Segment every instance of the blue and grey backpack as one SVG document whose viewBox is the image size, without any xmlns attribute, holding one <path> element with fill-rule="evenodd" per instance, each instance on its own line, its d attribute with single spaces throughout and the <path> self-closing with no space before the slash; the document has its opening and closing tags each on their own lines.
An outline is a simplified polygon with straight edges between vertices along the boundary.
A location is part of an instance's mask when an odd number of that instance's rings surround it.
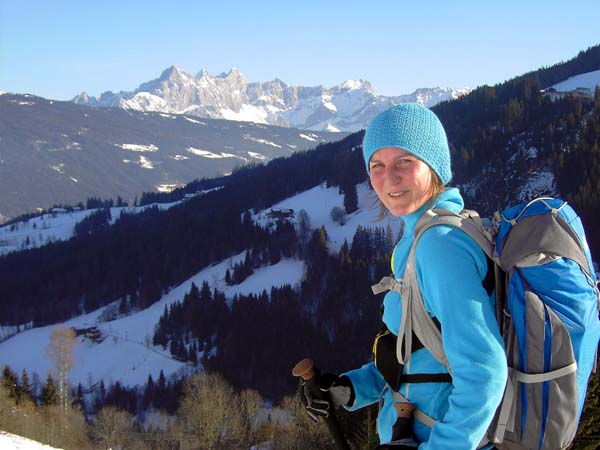
<svg viewBox="0 0 600 450">
<path fill-rule="evenodd" d="M 404 364 L 409 361 L 413 333 L 437 360 L 449 368 L 442 344 L 440 330 L 426 311 L 417 281 L 414 264 L 415 249 L 421 235 L 430 227 L 442 224 L 454 226 L 464 231 L 479 244 L 493 264 L 496 298 L 496 317 L 506 346 L 509 375 L 503 399 L 482 445 L 490 443 L 503 450 L 556 450 L 566 448 L 574 439 L 585 399 L 588 380 L 595 365 L 600 334 L 599 309 L 600 297 L 596 277 L 581 221 L 573 209 L 564 201 L 550 198 L 538 198 L 526 204 L 521 204 L 496 214 L 493 221 L 484 221 L 473 211 L 464 210 L 459 214 L 437 209 L 427 211 L 416 225 L 414 241 L 402 280 L 386 278 L 372 288 L 376 293 L 392 288 L 402 293 L 403 315 L 397 341 L 398 360 Z"/>
</svg>

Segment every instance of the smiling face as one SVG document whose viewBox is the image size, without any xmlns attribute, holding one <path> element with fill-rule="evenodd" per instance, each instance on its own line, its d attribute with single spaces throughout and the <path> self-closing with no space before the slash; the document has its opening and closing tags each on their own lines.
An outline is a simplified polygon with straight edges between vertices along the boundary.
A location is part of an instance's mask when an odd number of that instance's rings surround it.
<svg viewBox="0 0 600 450">
<path fill-rule="evenodd" d="M 410 153 L 395 147 L 387 147 L 378 150 L 373 154 L 369 162 L 369 172 L 371 183 L 378 197 L 391 214 L 398 217 L 406 215 L 416 211 L 432 197 L 432 186 L 433 178 L 432 171 L 428 165 Z"/>
</svg>

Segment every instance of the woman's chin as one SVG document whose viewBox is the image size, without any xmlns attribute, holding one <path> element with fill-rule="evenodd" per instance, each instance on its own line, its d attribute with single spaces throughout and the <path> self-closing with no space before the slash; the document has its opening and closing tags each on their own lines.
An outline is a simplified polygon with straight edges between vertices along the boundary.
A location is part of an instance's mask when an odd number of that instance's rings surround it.
<svg viewBox="0 0 600 450">
<path fill-rule="evenodd" d="M 385 205 L 388 210 L 390 214 L 396 217 L 401 217 L 415 212 L 420 209 L 423 204 L 425 204 L 425 201 L 421 202 L 389 202 Z"/>
<path fill-rule="evenodd" d="M 388 207 L 388 212 L 395 217 L 402 217 L 415 211 L 417 210 L 409 207 Z"/>
</svg>

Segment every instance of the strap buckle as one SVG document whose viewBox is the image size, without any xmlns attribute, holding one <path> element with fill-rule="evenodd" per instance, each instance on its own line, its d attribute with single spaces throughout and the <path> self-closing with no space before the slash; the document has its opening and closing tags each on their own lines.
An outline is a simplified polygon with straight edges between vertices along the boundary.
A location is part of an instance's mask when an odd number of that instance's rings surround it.
<svg viewBox="0 0 600 450">
<path fill-rule="evenodd" d="M 385 276 L 377 284 L 370 286 L 375 296 L 376 295 L 385 292 L 389 290 L 391 291 L 395 291 L 400 293 L 402 288 L 403 284 L 402 280 L 397 280 L 394 278 L 389 276 Z"/>
</svg>

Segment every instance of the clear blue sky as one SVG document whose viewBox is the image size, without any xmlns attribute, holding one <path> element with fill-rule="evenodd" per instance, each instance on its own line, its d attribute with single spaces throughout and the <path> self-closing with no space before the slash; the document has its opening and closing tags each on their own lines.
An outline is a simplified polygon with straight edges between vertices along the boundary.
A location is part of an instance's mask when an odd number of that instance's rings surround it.
<svg viewBox="0 0 600 450">
<path fill-rule="evenodd" d="M 95 96 L 105 91 L 134 90 L 139 84 L 159 77 L 162 71 L 173 64 L 194 75 L 203 67 L 214 76 L 235 66 L 251 81 L 265 81 L 279 78 L 289 84 L 334 86 L 348 79 L 365 79 L 371 82 L 376 93 L 388 95 L 407 94 L 417 88 L 441 86 L 472 87 L 501 82 L 525 72 L 572 58 L 580 51 L 600 43 L 600 1 L 527 1 L 460 1 L 307 0 L 292 2 L 281 0 L 266 1 L 200 0 L 193 1 L 67 0 L 0 0 L 0 91 L 30 93 L 52 99 L 70 99 L 83 90 Z"/>
</svg>

